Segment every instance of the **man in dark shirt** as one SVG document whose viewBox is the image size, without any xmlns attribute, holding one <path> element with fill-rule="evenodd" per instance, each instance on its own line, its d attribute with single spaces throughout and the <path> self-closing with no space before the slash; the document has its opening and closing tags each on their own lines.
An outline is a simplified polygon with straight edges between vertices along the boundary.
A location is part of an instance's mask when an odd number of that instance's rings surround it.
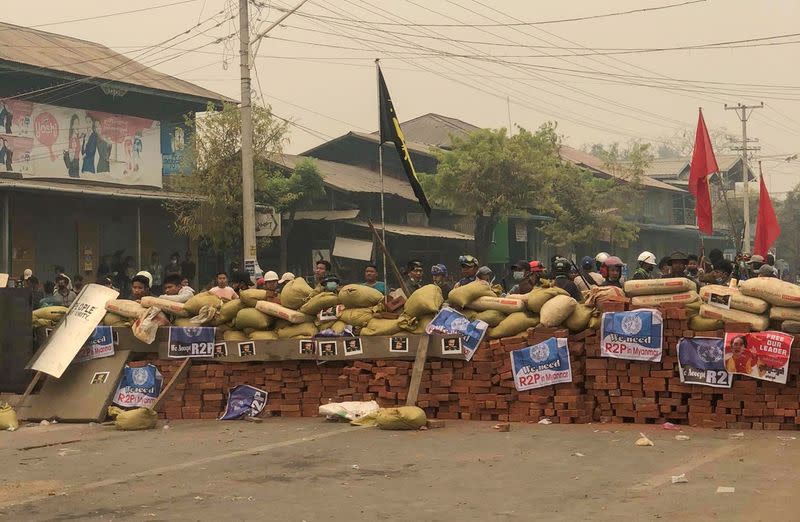
<svg viewBox="0 0 800 522">
<path fill-rule="evenodd" d="M 407 263 L 405 283 L 406 287 L 410 293 L 412 293 L 423 286 L 422 278 L 423 276 L 423 265 L 421 261 L 417 260 L 412 260 Z"/>
<path fill-rule="evenodd" d="M 570 260 L 560 257 L 556 257 L 553 262 L 552 268 L 553 284 L 558 287 L 568 292 L 570 296 L 579 302 L 583 302 L 583 296 L 575 283 L 569 276 L 571 265 Z"/>
<path fill-rule="evenodd" d="M 457 288 L 475 281 L 479 265 L 478 259 L 471 255 L 465 255 L 459 256 L 459 262 L 462 272 L 462 278 L 455 284 L 454 288 Z"/>
</svg>

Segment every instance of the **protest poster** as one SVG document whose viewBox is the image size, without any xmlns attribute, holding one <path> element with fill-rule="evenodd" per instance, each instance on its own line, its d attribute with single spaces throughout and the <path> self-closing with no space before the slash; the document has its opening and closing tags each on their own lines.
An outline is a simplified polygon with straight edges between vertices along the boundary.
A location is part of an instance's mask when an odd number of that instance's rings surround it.
<svg viewBox="0 0 800 522">
<path fill-rule="evenodd" d="M 552 337 L 540 343 L 510 352 L 511 363 L 515 386 L 518 391 L 528 390 L 565 382 L 572 382 L 572 377 L 567 338 Z"/>
<path fill-rule="evenodd" d="M 174 358 L 213 357 L 215 354 L 215 327 L 169 327 L 168 350 L 168 358 Z"/>
<path fill-rule="evenodd" d="M 677 346 L 680 379 L 682 383 L 724 388 L 730 388 L 732 383 L 732 374 L 726 370 L 724 359 L 724 342 L 722 338 L 710 338 L 697 337 L 693 338 L 681 338 Z"/>
<path fill-rule="evenodd" d="M 739 333 L 726 333 L 724 338 L 725 362 L 725 367 L 729 373 L 744 375 L 767 381 L 785 384 L 787 380 L 789 359 L 794 336 L 786 333 L 775 331 L 765 331 L 763 332 Z"/>
<path fill-rule="evenodd" d="M 124 366 L 122 377 L 113 398 L 113 403 L 119 406 L 128 408 L 139 407 L 151 407 L 155 402 L 161 391 L 163 379 L 161 374 L 154 365 L 149 364 L 145 366 L 137 367 Z"/>
<path fill-rule="evenodd" d="M 426 327 L 426 333 L 429 335 L 436 333 L 447 335 L 457 335 L 461 336 L 461 347 L 466 360 L 470 361 L 476 352 L 488 329 L 488 325 L 486 322 L 479 320 L 470 321 L 463 315 L 450 307 L 444 306 Z"/>
<path fill-rule="evenodd" d="M 257 416 L 263 409 L 266 404 L 268 395 L 266 391 L 254 387 L 249 385 L 238 385 L 230 389 L 229 395 L 225 411 L 219 420 L 234 420 L 244 416 L 253 417 Z"/>
<path fill-rule="evenodd" d="M 82 362 L 94 359 L 112 356 L 114 355 L 114 346 L 113 335 L 111 326 L 97 326 L 92 334 L 76 355 L 74 361 L 77 362 Z"/>
<path fill-rule="evenodd" d="M 642 309 L 628 312 L 607 312 L 603 314 L 601 324 L 601 357 L 654 362 L 660 362 L 662 357 L 663 331 L 663 324 L 660 312 L 654 309 Z"/>
</svg>

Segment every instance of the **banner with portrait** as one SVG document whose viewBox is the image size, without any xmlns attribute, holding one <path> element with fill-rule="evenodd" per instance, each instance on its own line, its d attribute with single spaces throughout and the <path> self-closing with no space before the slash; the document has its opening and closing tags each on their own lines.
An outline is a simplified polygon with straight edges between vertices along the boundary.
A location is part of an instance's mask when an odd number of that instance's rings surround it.
<svg viewBox="0 0 800 522">
<path fill-rule="evenodd" d="M 785 384 L 787 380 L 790 355 L 794 336 L 786 333 L 775 331 L 765 331 L 763 332 L 739 333 L 726 333 L 724 338 L 725 358 L 725 367 L 729 373 L 749 376 L 757 379 Z"/>
</svg>

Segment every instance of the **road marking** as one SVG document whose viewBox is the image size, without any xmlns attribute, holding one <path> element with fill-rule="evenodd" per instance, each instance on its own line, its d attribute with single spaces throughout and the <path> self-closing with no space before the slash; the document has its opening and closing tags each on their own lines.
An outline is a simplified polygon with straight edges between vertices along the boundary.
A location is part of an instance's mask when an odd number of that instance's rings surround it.
<svg viewBox="0 0 800 522">
<path fill-rule="evenodd" d="M 642 482 L 631 487 L 631 491 L 640 492 L 652 490 L 670 483 L 672 475 L 678 475 L 692 471 L 712 462 L 727 456 L 737 450 L 741 449 L 742 445 L 732 445 L 719 448 L 689 462 L 658 473 L 650 477 Z"/>
<path fill-rule="evenodd" d="M 150 469 L 120 477 L 102 480 L 72 487 L 68 487 L 53 494 L 45 494 L 37 495 L 18 500 L 0 502 L 0 509 L 28 504 L 33 502 L 60 497 L 64 495 L 84 492 L 128 482 L 138 479 L 173 472 L 214 462 L 263 453 L 277 449 L 313 441 L 345 433 L 352 433 L 368 426 L 351 427 L 345 429 L 337 429 L 310 436 L 258 446 L 244 450 L 239 450 L 221 454 Z"/>
</svg>

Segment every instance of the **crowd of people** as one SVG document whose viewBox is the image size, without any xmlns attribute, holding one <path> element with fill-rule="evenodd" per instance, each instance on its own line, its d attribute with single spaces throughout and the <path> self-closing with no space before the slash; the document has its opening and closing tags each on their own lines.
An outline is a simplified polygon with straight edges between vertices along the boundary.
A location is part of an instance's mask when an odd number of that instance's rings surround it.
<svg viewBox="0 0 800 522">
<path fill-rule="evenodd" d="M 677 251 L 658 260 L 652 252 L 644 251 L 638 256 L 635 267 L 629 267 L 617 256 L 602 252 L 593 257 L 585 255 L 578 264 L 563 256 L 552 256 L 548 267 L 540 260 L 521 260 L 511 264 L 503 278 L 496 277 L 492 269 L 480 263 L 475 256 L 467 254 L 459 256 L 460 273 L 451 277 L 445 264 L 433 264 L 428 271 L 430 279 L 425 276 L 426 268 L 421 260 L 409 260 L 402 272 L 404 290 L 411 293 L 429 283 L 439 286 L 445 299 L 451 290 L 478 280 L 486 282 L 500 296 L 527 293 L 540 286 L 557 286 L 581 302 L 583 292 L 594 286 L 622 286 L 626 278 L 635 280 L 668 277 L 684 277 L 694 282 L 698 288 L 707 284 L 727 285 L 733 280 L 743 280 L 754 277 L 778 277 L 774 256 L 741 254 L 733 262 L 725 258 L 720 250 L 714 248 L 706 258 Z M 182 263 L 177 252 L 173 253 L 167 266 L 161 266 L 155 251 L 146 270 L 133 271 L 129 262 L 119 256 L 103 258 L 100 269 L 97 283 L 120 291 L 121 297 L 138 301 L 147 295 L 184 303 L 197 293 L 189 284 L 196 272 L 189 253 Z M 276 271 L 269 270 L 254 282 L 249 275 L 238 270 L 230 274 L 221 270 L 204 289 L 226 300 L 238 299 L 240 291 L 255 288 L 266 290 L 266 300 L 277 302 L 283 286 L 296 277 L 288 271 L 279 277 Z M 30 269 L 26 269 L 20 279 L 23 286 L 31 288 L 31 305 L 33 309 L 52 305 L 68 306 L 74 301 L 85 283 L 82 276 L 68 277 L 62 267 L 56 266 L 54 281 L 47 281 L 42 285 Z M 312 285 L 319 291 L 337 292 L 344 282 L 331 272 L 332 264 L 324 259 L 314 264 Z M 378 266 L 369 263 L 364 269 L 363 280 L 356 282 L 386 293 L 388 285 L 379 279 Z"/>
</svg>

